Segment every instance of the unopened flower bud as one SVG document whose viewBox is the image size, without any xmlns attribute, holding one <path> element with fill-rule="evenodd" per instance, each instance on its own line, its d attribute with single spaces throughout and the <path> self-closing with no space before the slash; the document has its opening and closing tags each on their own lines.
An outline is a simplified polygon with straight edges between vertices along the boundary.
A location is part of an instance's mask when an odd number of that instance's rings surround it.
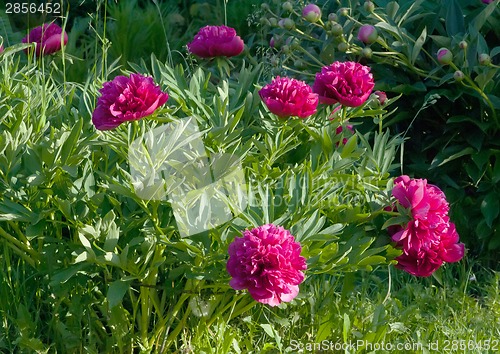
<svg viewBox="0 0 500 354">
<path fill-rule="evenodd" d="M 348 47 L 347 43 L 343 42 L 339 43 L 337 47 L 339 51 L 344 52 L 346 52 L 348 48 Z"/>
<path fill-rule="evenodd" d="M 375 7 L 374 3 L 370 1 L 366 1 L 363 6 L 365 10 L 366 11 L 370 13 L 372 13 L 374 11 Z"/>
<path fill-rule="evenodd" d="M 459 82 L 463 80 L 465 76 L 463 72 L 459 70 L 455 71 L 455 72 L 453 76 L 456 81 Z"/>
<path fill-rule="evenodd" d="M 443 47 L 444 48 L 440 48 L 437 53 L 437 59 L 439 63 L 443 65 L 447 65 L 451 63 L 453 59 L 453 54 L 448 49 Z"/>
<path fill-rule="evenodd" d="M 339 9 L 339 14 L 342 16 L 347 16 L 349 13 L 349 9 L 344 7 L 344 8 Z"/>
<path fill-rule="evenodd" d="M 269 10 L 269 5 L 266 3 L 262 3 L 261 5 L 261 9 L 267 11 L 265 10 Z"/>
<path fill-rule="evenodd" d="M 382 106 L 386 104 L 387 100 L 387 94 L 383 91 L 378 91 L 378 90 L 373 93 L 377 96 L 379 102 Z"/>
<path fill-rule="evenodd" d="M 468 45 L 468 43 L 467 42 L 463 40 L 464 41 L 459 42 L 459 47 L 464 50 L 467 49 Z"/>
<path fill-rule="evenodd" d="M 479 64 L 482 65 L 486 66 L 491 64 L 491 58 L 488 54 L 484 53 L 482 53 L 481 55 L 480 53 L 478 60 L 479 60 Z"/>
<path fill-rule="evenodd" d="M 285 45 L 282 47 L 282 51 L 286 54 L 289 54 L 290 52 L 290 47 L 289 45 Z"/>
<path fill-rule="evenodd" d="M 364 49 L 363 47 L 362 53 L 363 57 L 368 58 L 368 59 L 372 57 L 372 52 L 371 48 L 367 47 L 365 47 Z"/>
<path fill-rule="evenodd" d="M 336 23 L 332 26 L 331 30 L 331 34 L 336 37 L 342 35 L 343 33 L 343 28 L 340 24 Z"/>
<path fill-rule="evenodd" d="M 338 16 L 334 13 L 330 13 L 328 16 L 328 20 L 334 22 L 336 22 L 338 20 Z"/>
<path fill-rule="evenodd" d="M 308 4 L 303 8 L 302 15 L 306 21 L 313 23 L 317 22 L 321 17 L 321 10 L 317 5 L 313 4 Z"/>
<path fill-rule="evenodd" d="M 271 26 L 276 27 L 278 26 L 278 20 L 276 18 L 272 17 L 273 18 L 269 18 L 269 23 L 270 21 Z"/>
<path fill-rule="evenodd" d="M 283 10 L 288 12 L 292 12 L 293 10 L 293 5 L 288 1 L 287 1 L 282 4 L 282 6 Z"/>
<path fill-rule="evenodd" d="M 288 18 L 283 18 L 285 19 L 281 19 L 278 23 L 279 27 L 283 28 L 287 30 L 291 30 L 295 27 L 295 23 L 292 19 Z"/>
<path fill-rule="evenodd" d="M 374 43 L 377 39 L 378 38 L 378 34 L 377 30 L 374 26 L 370 25 L 362 25 L 359 30 L 357 38 L 361 41 L 366 44 L 370 44 Z"/>
</svg>

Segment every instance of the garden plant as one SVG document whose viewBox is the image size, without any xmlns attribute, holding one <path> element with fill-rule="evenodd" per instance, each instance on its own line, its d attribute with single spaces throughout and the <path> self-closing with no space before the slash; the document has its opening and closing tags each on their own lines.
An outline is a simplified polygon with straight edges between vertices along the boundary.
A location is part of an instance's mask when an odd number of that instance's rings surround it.
<svg viewBox="0 0 500 354">
<path fill-rule="evenodd" d="M 491 353 L 500 352 L 500 138 L 500 0 L 369 1 L 195 0 L 59 1 L 7 1 L 0 16 L 0 352 L 13 353 L 430 353 L 434 352 Z"/>
</svg>

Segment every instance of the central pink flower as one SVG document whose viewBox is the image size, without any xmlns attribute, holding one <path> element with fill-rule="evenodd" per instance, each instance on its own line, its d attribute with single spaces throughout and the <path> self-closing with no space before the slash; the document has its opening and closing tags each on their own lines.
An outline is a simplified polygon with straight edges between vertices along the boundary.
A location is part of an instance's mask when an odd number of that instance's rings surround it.
<svg viewBox="0 0 500 354">
<path fill-rule="evenodd" d="M 362 105 L 369 97 L 374 87 L 373 75 L 370 72 L 370 68 L 361 64 L 354 62 L 339 62 L 337 61 L 328 66 L 323 67 L 319 73 L 317 73 L 313 87 L 313 91 L 319 95 L 320 102 L 328 105 L 339 103 L 344 106 L 355 107 Z"/>
<path fill-rule="evenodd" d="M 203 58 L 208 58 L 222 56 L 231 57 L 240 54 L 244 48 L 244 41 L 238 36 L 233 28 L 221 25 L 223 26 L 206 26 L 200 29 L 198 33 L 194 37 L 193 41 L 187 44 L 188 50 L 192 53 Z"/>
<path fill-rule="evenodd" d="M 242 238 L 236 238 L 229 246 L 229 259 L 226 266 L 227 270 L 232 277 L 229 285 L 236 290 L 248 289 L 249 293 L 256 301 L 273 306 L 278 305 L 282 302 L 288 302 L 295 298 L 299 291 L 298 285 L 305 279 L 302 270 L 306 270 L 306 261 L 304 257 L 300 256 L 301 248 L 289 231 L 280 226 L 276 226 L 272 224 L 267 224 L 244 232 Z"/>
<path fill-rule="evenodd" d="M 139 74 L 131 74 L 130 77 L 122 76 L 115 77 L 112 81 L 104 83 L 103 87 L 100 91 L 101 95 L 98 100 L 97 106 L 92 115 L 92 120 L 97 129 L 102 130 L 107 130 L 115 128 L 125 121 L 137 120 L 150 115 L 159 107 L 166 103 L 169 94 L 161 91 L 160 87 L 155 85 L 152 78 L 143 76 Z"/>
<path fill-rule="evenodd" d="M 44 24 L 31 30 L 28 35 L 24 38 L 22 40 L 23 43 L 36 43 L 36 48 L 35 52 L 36 56 L 46 55 L 54 53 L 61 50 L 62 46 L 67 44 L 68 40 L 68 36 L 66 32 L 63 33 L 63 29 L 53 22 L 49 24 Z"/>
<path fill-rule="evenodd" d="M 450 222 L 448 214 L 449 206 L 444 194 L 438 187 L 428 184 L 425 179 L 411 179 L 407 176 L 401 176 L 396 179 L 392 194 L 397 200 L 399 204 L 410 212 L 410 220 L 406 225 L 391 227 L 389 231 L 397 247 L 403 249 L 403 254 L 395 258 L 398 262 L 397 267 L 417 276 L 429 276 L 445 262 L 457 262 L 464 256 L 464 244 L 458 243 L 459 237 L 454 224 Z"/>
<path fill-rule="evenodd" d="M 312 92 L 311 87 L 304 82 L 291 78 L 286 77 L 282 78 L 278 76 L 269 84 L 263 87 L 259 92 L 261 98 L 271 112 L 282 118 L 294 116 L 305 118 L 315 113 L 318 102 L 318 95 Z"/>
</svg>

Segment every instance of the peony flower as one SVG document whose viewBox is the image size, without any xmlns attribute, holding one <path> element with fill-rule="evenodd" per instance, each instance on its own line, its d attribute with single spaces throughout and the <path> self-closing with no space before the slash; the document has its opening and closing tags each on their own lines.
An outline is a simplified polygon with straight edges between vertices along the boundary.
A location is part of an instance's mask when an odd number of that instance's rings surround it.
<svg viewBox="0 0 500 354">
<path fill-rule="evenodd" d="M 377 30 L 374 26 L 370 25 L 362 25 L 359 30 L 357 37 L 359 40 L 366 44 L 370 44 L 374 43 L 377 39 L 378 38 L 378 34 Z"/>
<path fill-rule="evenodd" d="M 281 78 L 278 76 L 269 84 L 263 87 L 259 92 L 261 98 L 271 112 L 282 118 L 293 116 L 297 116 L 301 118 L 305 118 L 315 113 L 318 102 L 318 95 L 312 92 L 311 87 L 302 81 L 285 77 Z"/>
<path fill-rule="evenodd" d="M 302 270 L 306 270 L 306 259 L 300 255 L 301 247 L 290 232 L 282 227 L 271 224 L 267 224 L 250 230 L 245 230 L 242 238 L 237 238 L 228 246 L 229 257 L 226 267 L 228 272 L 231 276 L 230 286 L 236 290 L 248 289 L 252 298 L 259 302 L 273 306 L 278 305 L 282 302 L 288 302 L 295 298 L 299 291 L 298 285 L 305 279 Z"/>
<path fill-rule="evenodd" d="M 303 8 L 302 13 L 303 18 L 307 20 L 309 22 L 314 23 L 318 21 L 321 17 L 321 9 L 316 5 L 311 3 L 307 5 Z"/>
<path fill-rule="evenodd" d="M 330 65 L 322 68 L 320 73 L 317 73 L 313 87 L 313 92 L 318 93 L 320 102 L 327 104 L 333 104 L 338 102 L 344 106 L 355 107 L 362 105 L 367 100 L 371 93 L 374 86 L 373 76 L 370 72 L 370 68 L 361 64 L 354 62 L 340 62 L 336 61 Z"/>
<path fill-rule="evenodd" d="M 99 91 L 101 95 L 98 100 L 96 108 L 93 113 L 92 120 L 97 129 L 102 130 L 107 130 L 115 128 L 125 121 L 137 120 L 150 115 L 159 107 L 163 105 L 168 99 L 168 94 L 161 91 L 160 87 L 155 85 L 152 78 L 143 76 L 140 74 L 131 74 L 130 78 L 125 76 L 117 76 L 111 81 L 104 83 L 103 88 Z"/>
<path fill-rule="evenodd" d="M 192 53 L 203 58 L 208 58 L 222 56 L 231 57 L 240 54 L 244 48 L 244 42 L 240 37 L 236 35 L 236 31 L 232 28 L 225 26 L 206 26 L 201 28 L 194 38 L 193 41 L 187 44 L 188 50 Z"/>
<path fill-rule="evenodd" d="M 22 40 L 23 43 L 36 43 L 35 55 L 38 56 L 51 54 L 61 50 L 62 46 L 68 42 L 68 36 L 65 31 L 63 35 L 63 31 L 61 27 L 54 23 L 44 24 L 31 30 L 28 35 L 24 38 Z"/>
<path fill-rule="evenodd" d="M 439 63 L 443 65 L 447 65 L 451 63 L 453 59 L 453 54 L 448 49 L 443 47 L 444 48 L 440 48 L 437 53 L 437 59 Z"/>
<path fill-rule="evenodd" d="M 396 258 L 398 262 L 397 267 L 411 274 L 424 277 L 429 276 L 445 262 L 457 262 L 464 256 L 464 244 L 458 243 L 459 237 L 454 224 L 449 221 L 448 211 L 449 207 L 444 194 L 438 187 L 428 184 L 425 179 L 410 179 L 407 175 L 396 178 L 392 193 L 400 205 L 409 211 L 410 219 L 406 225 L 392 227 L 389 231 L 392 235 L 392 240 L 396 243 L 396 247 L 402 249 L 404 253 Z"/>
</svg>

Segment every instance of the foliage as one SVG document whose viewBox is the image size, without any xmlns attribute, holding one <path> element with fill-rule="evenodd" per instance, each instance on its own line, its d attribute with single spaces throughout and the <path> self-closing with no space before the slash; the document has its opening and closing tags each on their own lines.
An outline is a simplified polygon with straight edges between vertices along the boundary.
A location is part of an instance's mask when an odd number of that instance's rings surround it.
<svg viewBox="0 0 500 354">
<path fill-rule="evenodd" d="M 319 67 L 335 60 L 358 60 L 369 65 L 374 73 L 376 89 L 403 95 L 397 103 L 398 111 L 382 125 L 411 138 L 405 144 L 403 166 L 405 173 L 428 179 L 442 188 L 449 197 L 459 234 L 473 254 L 482 258 L 487 262 L 493 262 L 495 250 L 500 246 L 498 192 L 498 142 L 500 98 L 498 94 L 500 87 L 498 60 L 500 51 L 499 34 L 499 1 L 486 5 L 478 1 L 456 0 L 431 2 L 419 1 L 374 1 L 372 11 L 366 3 L 318 1 L 323 13 L 322 22 L 308 23 L 301 15 L 302 1 L 288 1 L 289 6 L 275 1 L 262 4 L 260 21 L 263 25 L 265 37 L 262 46 L 266 48 L 271 37 L 276 44 L 273 50 L 259 51 L 273 74 L 299 73 L 307 77 L 317 72 Z M 374 25 L 379 37 L 373 44 L 365 45 L 356 38 L 361 25 Z M 439 65 L 436 56 L 438 48 L 446 48 L 454 55 L 451 65 Z M 278 23 L 281 18 L 291 19 L 294 25 L 288 29 Z M 458 71 L 463 74 L 454 79 Z"/>
</svg>

